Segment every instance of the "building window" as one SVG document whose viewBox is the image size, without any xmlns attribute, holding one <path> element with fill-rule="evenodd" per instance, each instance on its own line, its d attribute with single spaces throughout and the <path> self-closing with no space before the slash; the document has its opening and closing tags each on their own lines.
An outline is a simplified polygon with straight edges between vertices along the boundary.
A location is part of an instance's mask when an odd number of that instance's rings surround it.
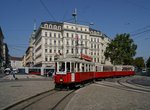
<svg viewBox="0 0 150 110">
<path fill-rule="evenodd" d="M 49 52 L 52 53 L 52 49 L 50 49 Z"/>
<path fill-rule="evenodd" d="M 70 53 L 69 52 L 68 48 L 66 51 L 66 54 Z"/>
<path fill-rule="evenodd" d="M 50 56 L 49 60 L 52 61 L 52 58 Z"/>
<path fill-rule="evenodd" d="M 66 37 L 69 37 L 69 33 L 66 33 Z"/>
<path fill-rule="evenodd" d="M 87 40 L 87 35 L 85 35 L 85 39 Z"/>
<path fill-rule="evenodd" d="M 72 38 L 74 38 L 74 34 L 72 32 Z"/>
<path fill-rule="evenodd" d="M 45 44 L 47 44 L 47 39 L 45 39 Z"/>
<path fill-rule="evenodd" d="M 49 34 L 50 37 L 52 37 L 51 31 Z"/>
<path fill-rule="evenodd" d="M 48 24 L 45 24 L 44 27 L 47 28 L 48 28 Z"/>
<path fill-rule="evenodd" d="M 91 48 L 93 48 L 93 44 L 91 44 Z"/>
<path fill-rule="evenodd" d="M 50 40 L 50 45 L 52 45 L 52 42 L 50 38 L 49 42 Z"/>
<path fill-rule="evenodd" d="M 50 23 L 49 28 L 52 29 L 52 25 Z"/>
<path fill-rule="evenodd" d="M 58 26 L 58 29 L 61 30 L 61 26 Z"/>
<path fill-rule="evenodd" d="M 85 46 L 87 47 L 87 42 L 85 42 Z"/>
<path fill-rule="evenodd" d="M 54 40 L 54 45 L 56 45 L 56 40 Z"/>
<path fill-rule="evenodd" d="M 83 39 L 83 36 L 81 34 L 81 39 Z"/>
<path fill-rule="evenodd" d="M 54 37 L 56 37 L 56 33 L 54 33 Z"/>
<path fill-rule="evenodd" d="M 45 53 L 47 53 L 47 49 L 45 49 Z"/>
<path fill-rule="evenodd" d="M 57 27 L 58 26 L 54 25 L 54 29 L 57 29 Z"/>
<path fill-rule="evenodd" d="M 56 49 L 54 49 L 54 53 L 56 53 Z"/>
<path fill-rule="evenodd" d="M 49 58 L 45 57 L 45 61 L 48 61 L 48 59 Z"/>
<path fill-rule="evenodd" d="M 58 35 L 58 38 L 60 38 L 60 32 Z"/>
<path fill-rule="evenodd" d="M 87 54 L 87 50 L 85 50 L 85 54 Z"/>
<path fill-rule="evenodd" d="M 67 39 L 67 45 L 69 45 L 69 41 Z"/>
<path fill-rule="evenodd" d="M 45 36 L 47 36 L 47 32 L 45 32 Z"/>
<path fill-rule="evenodd" d="M 60 47 L 60 41 L 59 39 L 58 44 Z"/>
<path fill-rule="evenodd" d="M 96 43 L 94 46 L 95 50 L 96 48 Z"/>
<path fill-rule="evenodd" d="M 72 49 L 72 53 L 74 53 L 73 47 Z"/>
<path fill-rule="evenodd" d="M 58 50 L 58 53 L 61 54 L 60 50 Z"/>
</svg>

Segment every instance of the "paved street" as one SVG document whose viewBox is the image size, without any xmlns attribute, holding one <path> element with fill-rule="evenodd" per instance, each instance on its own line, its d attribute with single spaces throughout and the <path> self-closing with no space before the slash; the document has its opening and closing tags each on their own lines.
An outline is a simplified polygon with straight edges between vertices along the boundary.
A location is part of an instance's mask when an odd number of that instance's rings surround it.
<svg viewBox="0 0 150 110">
<path fill-rule="evenodd" d="M 17 80 L 13 80 L 11 75 L 9 76 L 7 76 L 1 79 L 0 80 L 0 109 L 4 108 L 5 107 L 10 105 L 27 98 L 35 95 L 40 93 L 54 88 L 54 84 L 52 80 L 44 77 L 32 75 L 17 75 L 15 76 L 19 79 Z"/>
<path fill-rule="evenodd" d="M 135 76 L 133 77 L 109 79 L 108 79 L 101 81 L 99 81 L 93 84 L 84 87 L 76 91 L 75 95 L 71 98 L 69 102 L 65 108 L 65 110 L 149 110 L 150 108 L 150 91 L 150 86 L 147 85 L 150 83 L 150 77 L 140 76 Z M 10 78 L 13 76 L 7 76 L 3 78 L 0 79 L 0 109 L 2 109 L 17 102 L 22 100 L 40 93 L 54 88 L 54 84 L 52 79 L 44 77 L 32 75 L 17 75 L 18 79 L 19 80 L 14 80 Z M 142 91 L 142 92 L 135 89 L 135 90 L 128 88 L 122 86 L 115 82 L 118 80 L 118 79 L 122 81 L 128 79 L 133 79 L 130 81 L 137 82 L 136 84 L 141 84 L 137 86 L 137 87 L 141 89 L 145 89 L 148 91 Z M 124 81 L 123 84 L 130 85 L 130 84 L 126 84 Z M 131 88 L 133 86 L 131 83 Z"/>
<path fill-rule="evenodd" d="M 113 82 L 109 82 L 108 87 L 100 84 L 104 84 L 108 83 L 107 81 L 100 81 L 102 82 L 98 82 L 98 84 L 92 84 L 81 89 L 77 91 L 75 95 L 67 105 L 65 110 L 150 110 L 150 92 L 148 93 L 140 92 L 128 89 L 123 88 L 118 86 L 117 84 Z M 150 91 L 150 87 L 145 86 L 147 87 L 146 88 Z M 141 79 L 146 79 L 144 78 L 146 77 L 141 77 Z M 148 79 L 150 83 L 150 78 L 146 78 L 147 79 Z M 113 85 L 115 87 L 110 87 Z M 138 79 L 140 78 L 138 75 Z"/>
</svg>

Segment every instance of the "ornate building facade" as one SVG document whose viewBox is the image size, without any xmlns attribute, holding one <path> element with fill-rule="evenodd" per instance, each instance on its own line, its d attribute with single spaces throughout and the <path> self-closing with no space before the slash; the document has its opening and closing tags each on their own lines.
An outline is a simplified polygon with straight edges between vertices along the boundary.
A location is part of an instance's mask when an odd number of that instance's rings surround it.
<svg viewBox="0 0 150 110">
<path fill-rule="evenodd" d="M 59 22 L 55 22 L 49 21 L 47 22 L 42 22 L 40 26 L 37 30 L 34 37 L 33 44 L 33 56 L 34 66 L 50 67 L 54 67 L 55 60 L 60 57 L 77 56 L 94 62 L 98 65 L 105 64 L 110 64 L 110 61 L 105 60 L 104 52 L 106 48 L 108 43 L 110 43 L 110 38 L 109 38 L 104 34 L 100 31 L 93 29 L 88 26 L 79 24 L 70 23 L 66 22 L 61 23 Z"/>
</svg>

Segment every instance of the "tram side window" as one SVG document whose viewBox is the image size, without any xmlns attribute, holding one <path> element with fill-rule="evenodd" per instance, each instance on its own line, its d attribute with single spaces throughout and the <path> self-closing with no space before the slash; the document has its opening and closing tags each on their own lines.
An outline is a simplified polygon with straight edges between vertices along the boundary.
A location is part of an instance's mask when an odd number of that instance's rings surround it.
<svg viewBox="0 0 150 110">
<path fill-rule="evenodd" d="M 84 72 L 84 64 L 82 64 L 82 72 Z"/>
<path fill-rule="evenodd" d="M 71 71 L 74 72 L 75 67 L 74 63 L 71 64 L 72 68 L 71 66 Z"/>
<path fill-rule="evenodd" d="M 113 67 L 111 66 L 104 66 L 103 69 L 103 71 L 107 72 L 108 71 L 113 71 Z"/>
<path fill-rule="evenodd" d="M 67 72 L 70 72 L 70 62 L 67 62 Z"/>
<path fill-rule="evenodd" d="M 59 64 L 59 71 L 65 71 L 65 63 L 63 62 Z"/>
</svg>

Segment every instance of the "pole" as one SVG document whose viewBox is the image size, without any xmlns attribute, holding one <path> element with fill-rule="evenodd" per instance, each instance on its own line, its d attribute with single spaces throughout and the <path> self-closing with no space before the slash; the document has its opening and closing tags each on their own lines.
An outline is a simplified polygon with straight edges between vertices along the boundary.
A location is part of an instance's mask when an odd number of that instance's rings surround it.
<svg viewBox="0 0 150 110">
<path fill-rule="evenodd" d="M 75 29 L 75 36 L 76 40 L 75 51 L 75 55 L 77 58 L 78 48 L 78 41 L 77 28 L 77 11 L 76 8 L 72 14 L 73 18 L 74 16 Z"/>
</svg>

